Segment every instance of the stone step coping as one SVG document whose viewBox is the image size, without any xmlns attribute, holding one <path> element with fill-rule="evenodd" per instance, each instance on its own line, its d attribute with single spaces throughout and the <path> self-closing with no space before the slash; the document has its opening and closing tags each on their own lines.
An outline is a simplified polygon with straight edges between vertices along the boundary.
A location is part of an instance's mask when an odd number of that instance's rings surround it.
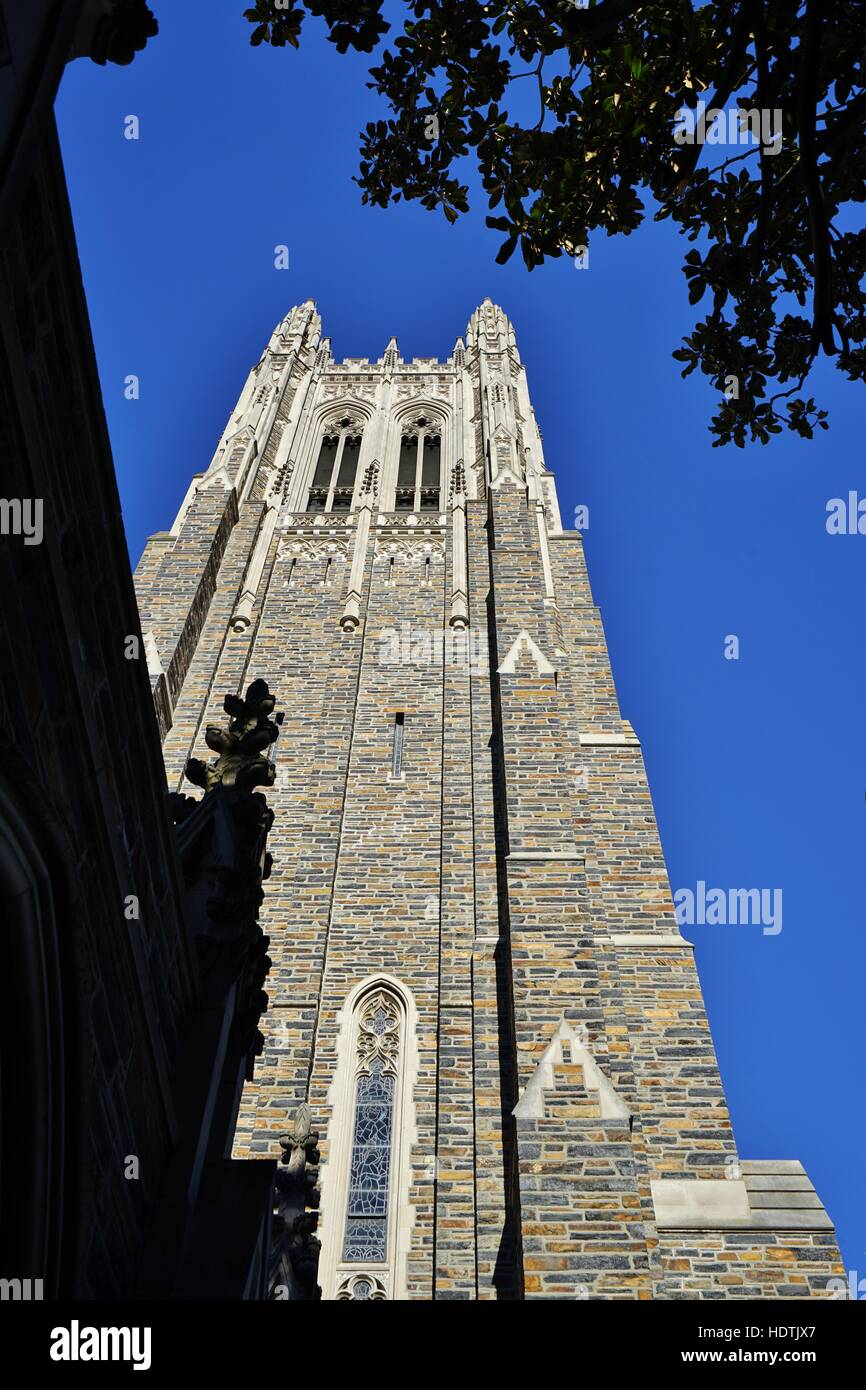
<svg viewBox="0 0 866 1390">
<path fill-rule="evenodd" d="M 750 1206 L 753 1211 L 764 1209 L 779 1208 L 787 1209 L 804 1208 L 822 1208 L 822 1203 L 816 1192 L 812 1190 L 807 1192 L 750 1192 Z"/>
<path fill-rule="evenodd" d="M 748 1160 L 742 1159 L 739 1164 L 742 1175 L 756 1175 L 763 1174 L 772 1175 L 793 1174 L 805 1175 L 805 1170 L 801 1162 L 797 1160 Z"/>
<path fill-rule="evenodd" d="M 745 1179 L 679 1179 L 650 1181 L 657 1225 L 660 1230 L 833 1230 L 833 1223 L 821 1204 L 804 1206 L 795 1203 L 785 1204 L 784 1198 L 788 1183 L 798 1183 L 799 1195 L 816 1196 L 807 1176 L 789 1178 L 756 1177 L 757 1188 L 748 1187 Z M 782 1197 L 782 1204 L 769 1206 L 763 1204 L 767 1190 Z M 761 1194 L 760 1205 L 752 1205 L 752 1190 Z"/>
<path fill-rule="evenodd" d="M 743 1180 L 749 1192 L 782 1192 L 815 1191 L 812 1182 L 805 1173 L 801 1175 L 744 1175 Z"/>
</svg>

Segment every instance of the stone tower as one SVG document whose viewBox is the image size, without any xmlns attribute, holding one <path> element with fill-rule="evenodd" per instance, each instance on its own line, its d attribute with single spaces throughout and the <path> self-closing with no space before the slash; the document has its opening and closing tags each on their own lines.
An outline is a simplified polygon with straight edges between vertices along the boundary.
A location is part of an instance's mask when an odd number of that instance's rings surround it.
<svg viewBox="0 0 866 1390">
<path fill-rule="evenodd" d="M 170 789 L 180 789 L 187 758 L 202 755 L 204 726 L 219 721 L 223 692 L 264 678 L 287 711 L 275 752 L 271 873 L 261 916 L 271 955 L 264 1052 L 239 1102 L 235 1157 L 271 1158 L 305 1102 L 321 1143 L 320 1286 L 328 1299 L 639 1299 L 828 1297 L 842 1269 L 831 1222 L 798 1161 L 739 1160 L 690 948 L 677 926 L 637 736 L 619 711 L 599 613 L 592 601 L 580 534 L 563 528 L 511 323 L 486 299 L 447 359 L 403 360 L 393 338 L 379 360 L 334 360 L 313 302 L 294 308 L 278 327 L 249 377 L 208 470 L 194 478 L 172 530 L 150 538 L 135 576 Z"/>
</svg>

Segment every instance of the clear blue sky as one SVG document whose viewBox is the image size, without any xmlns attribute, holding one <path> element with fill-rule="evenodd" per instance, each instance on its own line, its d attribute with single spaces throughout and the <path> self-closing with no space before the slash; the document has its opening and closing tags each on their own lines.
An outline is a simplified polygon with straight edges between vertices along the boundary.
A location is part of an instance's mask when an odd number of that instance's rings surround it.
<svg viewBox="0 0 866 1390">
<path fill-rule="evenodd" d="M 411 204 L 378 211 L 362 207 L 355 183 L 359 128 L 379 113 L 378 99 L 365 88 L 367 59 L 337 54 L 314 21 L 299 52 L 249 49 L 243 0 L 152 0 L 162 31 L 126 70 L 75 62 L 63 78 L 58 118 L 131 556 L 136 563 L 147 535 L 170 525 L 193 472 L 204 470 L 250 367 L 288 307 L 315 298 L 337 356 L 379 356 L 393 333 L 405 355 L 447 355 L 473 309 L 488 293 L 513 319 L 566 522 L 579 502 L 591 508 L 586 546 L 595 598 L 602 609 L 622 710 L 641 737 L 672 885 L 782 888 L 783 931 L 766 937 L 758 926 L 694 926 L 698 965 L 742 1157 L 801 1158 L 838 1225 L 847 1266 L 866 1278 L 866 1214 L 863 1199 L 864 898 L 866 891 L 864 583 L 866 536 L 830 537 L 824 528 L 827 499 L 865 490 L 863 390 L 828 369 L 816 372 L 811 390 L 831 412 L 831 431 L 810 443 L 786 437 L 765 448 L 712 450 L 707 430 L 713 395 L 702 377 L 682 381 L 670 355 L 693 320 L 680 267 L 685 246 L 668 224 L 647 224 L 629 238 L 593 240 L 588 270 L 577 271 L 566 258 L 528 274 L 517 255 L 505 268 L 493 264 L 501 234 L 486 231 L 482 197 L 455 227 Z M 122 381 L 129 372 L 141 377 L 141 400 L 126 402 Z M 290 248 L 290 270 L 273 269 L 276 243 Z M 727 633 L 740 637 L 740 661 L 722 656 Z M 141 119 L 137 143 L 122 138 L 127 114 Z"/>
</svg>

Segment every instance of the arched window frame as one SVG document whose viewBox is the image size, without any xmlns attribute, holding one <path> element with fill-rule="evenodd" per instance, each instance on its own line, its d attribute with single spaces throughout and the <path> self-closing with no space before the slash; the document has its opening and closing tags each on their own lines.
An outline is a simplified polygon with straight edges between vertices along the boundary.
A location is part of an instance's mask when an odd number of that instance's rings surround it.
<svg viewBox="0 0 866 1390">
<path fill-rule="evenodd" d="M 332 419 L 323 423 L 317 437 L 310 481 L 306 494 L 306 512 L 350 512 L 354 506 L 356 490 L 361 476 L 360 463 L 363 444 L 363 422 L 350 414 L 337 419 Z M 327 440 L 336 440 L 337 445 L 327 485 L 316 484 L 315 480 L 322 449 Z M 358 445 L 351 486 L 337 486 L 347 446 Z M 322 505 L 313 505 L 314 500 Z"/>
<path fill-rule="evenodd" d="M 332 1114 L 328 1130 L 328 1156 L 322 1168 L 321 1183 L 322 1201 L 320 1279 L 325 1300 L 344 1300 L 362 1297 L 391 1300 L 406 1299 L 406 1267 L 414 1212 L 408 1201 L 411 1182 L 411 1148 L 416 1139 L 414 1089 L 418 1068 L 416 1032 L 417 1014 L 411 992 L 392 976 L 378 975 L 361 983 L 350 995 L 339 1017 L 338 1063 L 329 1098 Z M 350 1180 L 355 1131 L 358 1085 L 369 1055 L 361 1019 L 380 993 L 385 995 L 399 1011 L 399 1045 L 394 1061 L 396 1082 L 393 1103 L 385 1260 L 350 1261 L 344 1258 L 349 1208 Z M 370 1292 L 355 1289 L 359 1281 L 370 1285 Z"/>
<path fill-rule="evenodd" d="M 421 402 L 414 402 L 411 411 L 403 411 L 392 418 L 390 423 L 387 477 L 390 482 L 386 490 L 391 500 L 391 509 L 396 512 L 416 513 L 425 511 L 441 512 L 445 509 L 449 472 L 451 440 L 451 419 L 439 407 Z M 423 487 L 424 440 L 434 438 L 439 440 L 439 479 L 436 488 Z M 411 489 L 399 487 L 399 472 L 403 442 L 408 438 L 417 443 L 414 462 L 414 483 Z"/>
</svg>

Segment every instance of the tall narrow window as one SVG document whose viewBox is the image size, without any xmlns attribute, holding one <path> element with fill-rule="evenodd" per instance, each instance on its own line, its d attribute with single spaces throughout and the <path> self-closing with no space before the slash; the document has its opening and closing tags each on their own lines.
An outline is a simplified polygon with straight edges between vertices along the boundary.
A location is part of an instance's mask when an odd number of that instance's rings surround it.
<svg viewBox="0 0 866 1390">
<path fill-rule="evenodd" d="M 420 509 L 439 509 L 441 441 L 440 436 L 425 434 L 420 484 Z"/>
<path fill-rule="evenodd" d="M 325 511 L 330 485 L 339 445 L 339 439 L 331 436 L 326 436 L 322 441 L 308 501 L 307 511 Z"/>
<path fill-rule="evenodd" d="M 404 436 L 401 441 L 400 455 L 398 469 L 395 505 L 396 510 L 414 510 L 418 447 L 418 438 L 413 436 Z"/>
<path fill-rule="evenodd" d="M 357 1061 L 352 1148 L 351 1152 L 348 1201 L 342 1258 L 345 1263 L 384 1264 L 388 1257 L 388 1230 L 396 1090 L 401 1043 L 402 1010 L 388 990 L 377 989 L 363 1001 L 358 1019 Z M 369 1296 L 366 1291 L 359 1291 L 357 1297 Z"/>
<path fill-rule="evenodd" d="M 397 777 L 402 776 L 403 749 L 404 743 L 404 714 L 400 712 L 395 715 L 393 738 L 392 769 L 392 776 Z"/>
<path fill-rule="evenodd" d="M 357 425 L 349 416 L 340 421 L 340 434 L 328 434 L 323 438 L 308 498 L 307 511 L 349 511 L 351 507 L 361 446 L 361 436 L 356 433 Z"/>
<path fill-rule="evenodd" d="M 441 473 L 441 438 L 425 417 L 421 416 L 414 422 L 413 432 L 402 436 L 395 493 L 395 510 L 419 511 L 425 509 L 438 510 L 440 503 Z"/>
</svg>

